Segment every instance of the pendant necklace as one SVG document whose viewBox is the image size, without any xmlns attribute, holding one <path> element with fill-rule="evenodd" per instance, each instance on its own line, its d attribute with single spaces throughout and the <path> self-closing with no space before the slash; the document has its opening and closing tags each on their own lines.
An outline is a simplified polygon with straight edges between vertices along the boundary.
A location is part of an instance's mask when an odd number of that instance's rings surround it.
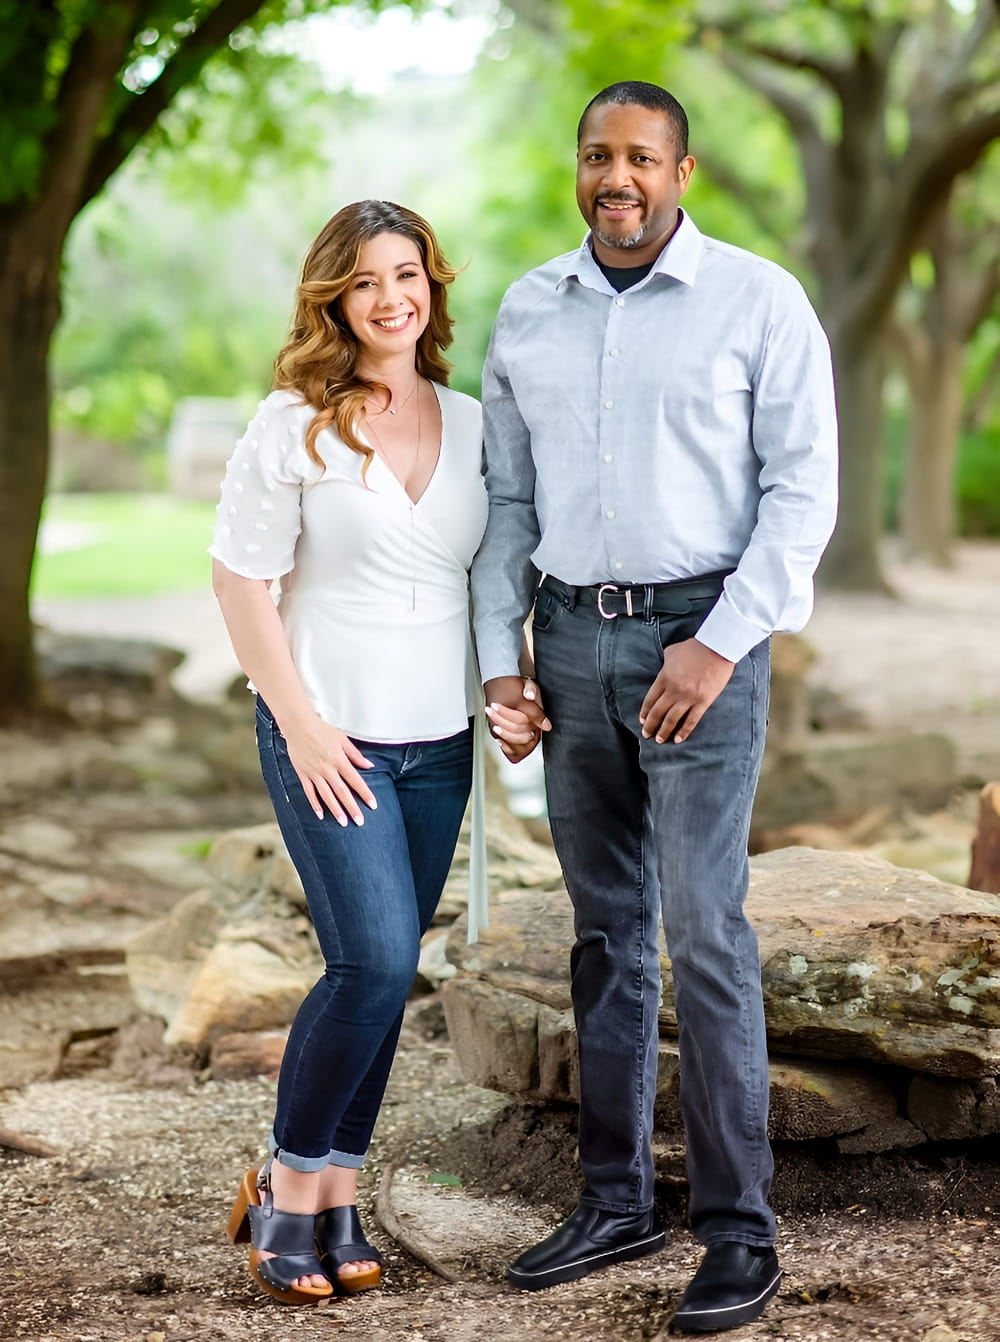
<svg viewBox="0 0 1000 1342">
<path fill-rule="evenodd" d="M 404 483 L 396 472 L 373 426 L 370 418 L 367 418 L 368 427 L 381 457 L 406 494 L 409 502 L 410 524 L 411 611 L 416 610 L 416 547 L 415 524 L 415 502 L 409 494 Z M 420 397 L 417 399 L 417 439 L 413 462 L 414 468 L 419 469 L 421 449 L 421 425 L 422 415 Z"/>
<path fill-rule="evenodd" d="M 370 416 L 366 415 L 366 422 L 381 456 L 393 474 L 405 490 L 405 486 L 393 467 L 389 456 L 381 443 Z M 419 397 L 417 403 L 417 436 L 413 464 L 415 468 L 419 467 L 421 452 L 422 426 L 422 410 Z M 414 387 L 399 408 L 404 408 L 420 381 L 419 377 Z M 414 502 L 411 497 L 410 501 L 412 506 Z M 389 413 L 396 414 L 395 410 Z"/>
<path fill-rule="evenodd" d="M 419 373 L 415 382 L 403 400 L 396 408 L 391 404 L 392 394 L 390 390 L 390 403 L 381 410 L 377 411 L 377 415 L 387 412 L 395 417 L 399 410 L 404 409 L 414 394 L 421 381 Z"/>
</svg>

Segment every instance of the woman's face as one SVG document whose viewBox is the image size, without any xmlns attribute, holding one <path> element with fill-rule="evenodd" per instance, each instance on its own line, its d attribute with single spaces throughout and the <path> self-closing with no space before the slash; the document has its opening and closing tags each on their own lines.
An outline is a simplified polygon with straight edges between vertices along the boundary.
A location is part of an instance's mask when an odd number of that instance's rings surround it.
<svg viewBox="0 0 1000 1342">
<path fill-rule="evenodd" d="M 342 316 L 359 342 L 359 353 L 379 363 L 407 351 L 412 354 L 430 318 L 430 285 L 418 246 L 410 239 L 394 232 L 384 232 L 364 244 L 360 251 L 357 270 L 340 298 Z"/>
</svg>

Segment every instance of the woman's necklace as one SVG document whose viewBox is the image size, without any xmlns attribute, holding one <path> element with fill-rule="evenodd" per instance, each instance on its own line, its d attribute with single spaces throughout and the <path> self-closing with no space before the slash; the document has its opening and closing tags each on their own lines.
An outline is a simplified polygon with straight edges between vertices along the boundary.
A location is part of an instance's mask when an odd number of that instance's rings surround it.
<svg viewBox="0 0 1000 1342">
<path fill-rule="evenodd" d="M 390 454 L 383 445 L 374 427 L 372 417 L 366 414 L 367 425 L 382 458 L 409 496 L 409 492 L 406 488 L 406 482 L 392 464 L 392 459 Z M 420 396 L 416 404 L 417 424 L 416 446 L 412 461 L 412 469 L 407 474 L 418 474 L 420 462 L 422 439 L 422 410 Z M 419 385 L 420 378 L 399 408 L 403 408 Z M 417 502 L 410 495 L 411 503 Z M 389 413 L 396 414 L 395 410 Z"/>
<path fill-rule="evenodd" d="M 407 487 L 405 478 L 394 467 L 390 456 L 382 444 L 370 418 L 366 418 L 367 425 L 381 457 L 406 494 L 410 504 L 410 583 L 411 587 L 410 602 L 411 611 L 416 609 L 416 533 L 415 506 L 419 499 L 414 500 Z M 422 437 L 422 415 L 421 398 L 417 396 L 417 439 L 410 472 L 419 482 L 419 473 Z"/>
<path fill-rule="evenodd" d="M 421 380 L 418 374 L 414 383 L 407 395 L 397 407 L 392 406 L 392 394 L 390 390 L 390 403 L 374 413 L 381 414 L 387 412 L 395 417 L 399 411 L 405 408 L 419 386 Z"/>
</svg>

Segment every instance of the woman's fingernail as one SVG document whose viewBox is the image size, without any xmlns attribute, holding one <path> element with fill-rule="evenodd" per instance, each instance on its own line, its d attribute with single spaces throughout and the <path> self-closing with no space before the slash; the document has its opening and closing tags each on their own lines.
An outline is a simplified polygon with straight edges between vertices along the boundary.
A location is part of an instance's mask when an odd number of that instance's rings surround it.
<svg viewBox="0 0 1000 1342">
<path fill-rule="evenodd" d="M 366 803 L 372 811 L 377 810 L 377 799 L 373 798 Z"/>
</svg>

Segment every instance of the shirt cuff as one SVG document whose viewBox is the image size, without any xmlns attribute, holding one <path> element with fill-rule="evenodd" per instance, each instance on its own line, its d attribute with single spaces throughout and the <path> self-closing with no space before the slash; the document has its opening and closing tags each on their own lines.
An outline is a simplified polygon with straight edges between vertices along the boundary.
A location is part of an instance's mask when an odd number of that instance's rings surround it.
<svg viewBox="0 0 1000 1342">
<path fill-rule="evenodd" d="M 733 663 L 740 661 L 755 646 L 769 636 L 769 632 L 748 620 L 726 602 L 724 596 L 709 613 L 695 635 L 697 641 Z"/>
<path fill-rule="evenodd" d="M 508 676 L 521 677 L 518 661 L 511 663 L 507 660 L 494 660 L 486 663 L 480 661 L 480 673 L 484 686 L 488 681 L 498 678 Z"/>
</svg>

